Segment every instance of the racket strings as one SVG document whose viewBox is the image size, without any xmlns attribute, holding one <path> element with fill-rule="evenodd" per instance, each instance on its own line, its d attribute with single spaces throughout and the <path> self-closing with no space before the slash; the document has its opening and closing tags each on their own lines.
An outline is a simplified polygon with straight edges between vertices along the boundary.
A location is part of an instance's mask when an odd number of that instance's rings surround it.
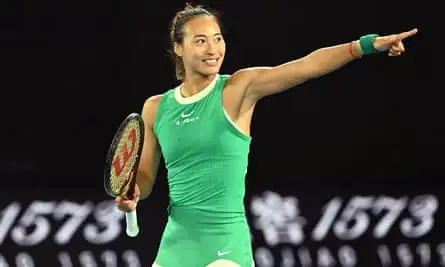
<svg viewBox="0 0 445 267">
<path fill-rule="evenodd" d="M 119 195 L 122 193 L 121 191 L 126 185 L 130 177 L 133 167 L 138 159 L 139 140 L 141 139 L 139 125 L 136 121 L 131 121 L 124 129 L 122 132 L 122 135 L 118 143 L 113 160 L 113 166 L 110 171 L 110 189 L 114 194 Z"/>
</svg>

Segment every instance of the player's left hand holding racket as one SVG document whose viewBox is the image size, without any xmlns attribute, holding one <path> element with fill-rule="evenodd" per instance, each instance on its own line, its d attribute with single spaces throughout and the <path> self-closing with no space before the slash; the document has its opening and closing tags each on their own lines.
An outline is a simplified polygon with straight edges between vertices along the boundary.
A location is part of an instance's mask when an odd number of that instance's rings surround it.
<svg viewBox="0 0 445 267">
<path fill-rule="evenodd" d="M 110 145 L 106 160 L 104 176 L 104 186 L 106 191 L 110 196 L 114 197 L 126 207 L 126 232 L 128 236 L 133 237 L 139 234 L 139 230 L 136 211 L 136 204 L 139 199 L 140 194 L 139 189 L 136 183 L 136 176 L 142 151 L 144 140 L 144 125 L 142 117 L 136 113 L 132 113 L 122 122 L 115 135 Z"/>
</svg>

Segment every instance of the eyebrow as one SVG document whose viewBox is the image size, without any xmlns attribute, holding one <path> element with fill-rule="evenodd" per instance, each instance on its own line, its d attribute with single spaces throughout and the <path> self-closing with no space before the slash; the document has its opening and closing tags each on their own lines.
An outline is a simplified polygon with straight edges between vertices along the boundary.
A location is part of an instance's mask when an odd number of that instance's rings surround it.
<svg viewBox="0 0 445 267">
<path fill-rule="evenodd" d="M 192 38 L 205 37 L 206 39 L 207 36 L 203 34 L 198 34 L 196 35 Z M 222 36 L 222 33 L 216 33 L 212 36 Z"/>
</svg>

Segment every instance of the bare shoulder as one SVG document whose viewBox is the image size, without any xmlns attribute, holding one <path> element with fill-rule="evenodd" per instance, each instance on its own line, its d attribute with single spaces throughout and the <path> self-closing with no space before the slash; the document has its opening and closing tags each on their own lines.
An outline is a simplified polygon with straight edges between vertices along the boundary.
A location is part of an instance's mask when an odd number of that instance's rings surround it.
<svg viewBox="0 0 445 267">
<path fill-rule="evenodd" d="M 153 125 L 154 122 L 156 117 L 157 110 L 163 96 L 163 94 L 157 94 L 159 95 L 154 95 L 147 98 L 144 103 L 142 110 L 142 116 L 148 125 Z"/>
<path fill-rule="evenodd" d="M 258 75 L 259 75 L 264 68 L 260 67 L 251 67 L 249 68 L 244 68 L 237 71 L 231 75 L 227 82 L 227 85 L 230 86 L 237 88 L 242 88 L 247 89 L 250 85 L 251 84 L 253 79 Z"/>
<path fill-rule="evenodd" d="M 237 87 L 240 86 L 248 84 L 250 79 L 252 78 L 255 73 L 250 69 L 240 69 L 231 75 L 227 82 L 229 86 L 230 85 L 236 85 Z"/>
<path fill-rule="evenodd" d="M 149 97 L 145 100 L 144 106 L 147 105 L 154 106 L 152 105 L 158 106 L 163 96 L 163 94 L 156 94 L 158 95 L 154 95 Z"/>
</svg>

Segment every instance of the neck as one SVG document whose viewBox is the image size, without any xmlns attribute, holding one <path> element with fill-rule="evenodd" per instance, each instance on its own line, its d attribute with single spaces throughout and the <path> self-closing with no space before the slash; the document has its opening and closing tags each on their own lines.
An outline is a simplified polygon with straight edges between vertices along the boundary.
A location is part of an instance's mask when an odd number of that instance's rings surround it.
<svg viewBox="0 0 445 267">
<path fill-rule="evenodd" d="M 197 75 L 191 76 L 186 76 L 181 86 L 181 90 L 180 90 L 183 97 L 189 97 L 194 95 L 200 92 L 205 88 L 212 82 L 216 75 L 217 74 L 212 74 L 214 75 L 205 76 Z"/>
</svg>

